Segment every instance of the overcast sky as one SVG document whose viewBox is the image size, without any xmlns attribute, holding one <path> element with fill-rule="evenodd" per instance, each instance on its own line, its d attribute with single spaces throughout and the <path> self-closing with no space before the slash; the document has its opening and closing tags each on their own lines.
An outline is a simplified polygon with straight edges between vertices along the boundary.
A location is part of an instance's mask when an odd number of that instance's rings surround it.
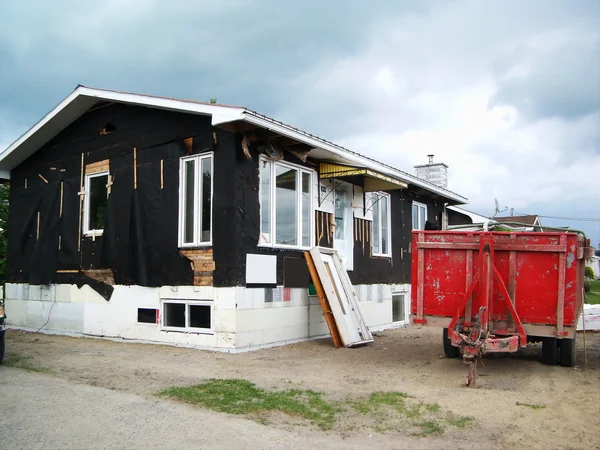
<svg viewBox="0 0 600 450">
<path fill-rule="evenodd" d="M 89 86 L 201 100 L 217 97 L 220 103 L 243 105 L 410 172 L 414 164 L 425 163 L 429 153 L 449 165 L 449 188 L 469 198 L 469 209 L 488 216 L 494 213 L 494 200 L 518 213 L 535 213 L 548 216 L 600 218 L 600 0 L 493 1 L 261 0 L 200 1 L 196 0 L 13 1 L 0 0 L 0 148 L 6 147 L 72 91 L 78 83 Z M 583 228 L 597 245 L 600 239 L 600 223 L 542 219 L 542 223 Z"/>
</svg>

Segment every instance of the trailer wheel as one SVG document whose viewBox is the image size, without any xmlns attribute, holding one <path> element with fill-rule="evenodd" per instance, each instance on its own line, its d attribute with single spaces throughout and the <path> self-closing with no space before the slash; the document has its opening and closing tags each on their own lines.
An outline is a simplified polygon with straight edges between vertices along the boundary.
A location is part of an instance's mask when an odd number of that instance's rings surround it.
<svg viewBox="0 0 600 450">
<path fill-rule="evenodd" d="M 443 332 L 443 345 L 444 353 L 447 358 L 457 358 L 459 355 L 459 348 L 452 346 L 450 339 L 448 337 L 448 329 L 444 327 Z"/>
<path fill-rule="evenodd" d="M 543 363 L 549 365 L 556 365 L 558 362 L 558 343 L 556 338 L 548 337 L 544 337 L 542 340 L 542 353 L 541 358 Z"/>
<path fill-rule="evenodd" d="M 576 363 L 576 340 L 574 335 L 573 339 L 561 339 L 559 347 L 559 364 L 564 367 L 574 367 Z"/>
</svg>

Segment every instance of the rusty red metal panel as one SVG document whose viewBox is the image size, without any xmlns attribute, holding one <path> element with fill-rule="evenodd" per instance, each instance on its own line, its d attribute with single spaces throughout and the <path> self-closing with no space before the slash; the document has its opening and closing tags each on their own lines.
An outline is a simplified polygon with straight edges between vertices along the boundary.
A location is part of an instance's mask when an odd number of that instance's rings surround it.
<svg viewBox="0 0 600 450">
<path fill-rule="evenodd" d="M 421 320 L 426 316 L 454 318 L 458 308 L 462 308 L 458 322 L 473 320 L 472 313 L 477 313 L 481 306 L 487 306 L 491 328 L 497 322 L 510 322 L 514 319 L 510 311 L 512 306 L 522 323 L 553 327 L 559 334 L 567 327 L 575 327 L 581 301 L 581 281 L 577 273 L 581 265 L 577 259 L 584 239 L 575 233 L 496 232 L 488 233 L 494 245 L 493 264 L 498 272 L 499 279 L 494 281 L 485 290 L 480 287 L 473 290 L 469 311 L 465 311 L 468 299 L 464 299 L 470 280 L 481 266 L 481 237 L 485 232 L 437 231 L 420 231 L 413 234 L 413 282 L 411 312 L 417 315 L 417 297 L 419 297 L 418 315 Z M 499 286 L 500 279 L 507 289 L 506 295 Z M 487 303 L 483 292 L 491 292 Z"/>
</svg>

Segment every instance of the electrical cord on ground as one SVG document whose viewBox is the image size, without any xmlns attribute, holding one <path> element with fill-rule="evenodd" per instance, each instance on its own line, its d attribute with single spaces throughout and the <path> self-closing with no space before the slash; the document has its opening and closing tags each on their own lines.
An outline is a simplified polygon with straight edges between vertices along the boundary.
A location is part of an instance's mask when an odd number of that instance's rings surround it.
<svg viewBox="0 0 600 450">
<path fill-rule="evenodd" d="M 54 306 L 56 303 L 56 299 L 55 299 L 49 311 L 48 316 L 46 321 L 40 328 L 36 330 L 36 333 L 41 331 L 49 322 L 51 315 L 52 310 Z"/>
</svg>

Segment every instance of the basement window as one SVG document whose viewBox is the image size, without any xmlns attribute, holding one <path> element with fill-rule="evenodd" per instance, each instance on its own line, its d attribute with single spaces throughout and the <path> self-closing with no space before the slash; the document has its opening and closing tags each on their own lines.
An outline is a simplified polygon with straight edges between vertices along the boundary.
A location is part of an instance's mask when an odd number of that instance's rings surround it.
<svg viewBox="0 0 600 450">
<path fill-rule="evenodd" d="M 84 198 L 84 234 L 102 234 L 105 226 L 108 202 L 108 190 L 107 186 L 109 182 L 109 171 L 104 171 L 91 174 L 85 175 Z"/>
<path fill-rule="evenodd" d="M 406 293 L 402 292 L 397 293 L 392 293 L 392 322 L 395 324 L 406 324 Z"/>
<path fill-rule="evenodd" d="M 141 323 L 158 324 L 157 317 L 157 309 L 151 308 L 138 308 L 137 313 L 137 322 Z"/>
<path fill-rule="evenodd" d="M 291 248 L 302 248 L 309 249 L 313 240 L 313 227 L 314 211 L 312 195 L 314 171 L 303 168 L 294 164 L 272 161 L 262 158 L 260 162 L 260 225 L 259 245 L 264 246 Z"/>
<path fill-rule="evenodd" d="M 412 224 L 413 230 L 425 230 L 425 225 L 427 218 L 427 206 L 424 204 L 416 202 L 413 202 L 412 207 Z"/>
<path fill-rule="evenodd" d="M 212 210 L 213 174 L 212 152 L 181 159 L 180 174 L 180 216 L 179 243 L 181 247 L 208 246 L 212 244 Z"/>
<path fill-rule="evenodd" d="M 391 256 L 391 234 L 390 211 L 390 198 L 389 194 L 379 192 L 374 194 L 375 195 L 373 207 L 373 223 L 372 232 L 373 236 L 372 243 L 373 256 L 382 256 L 387 257 Z"/>
<path fill-rule="evenodd" d="M 162 315 L 162 329 L 172 331 L 183 331 L 201 333 L 212 332 L 212 301 L 196 301 L 190 302 L 183 300 L 166 300 L 163 302 Z"/>
</svg>

